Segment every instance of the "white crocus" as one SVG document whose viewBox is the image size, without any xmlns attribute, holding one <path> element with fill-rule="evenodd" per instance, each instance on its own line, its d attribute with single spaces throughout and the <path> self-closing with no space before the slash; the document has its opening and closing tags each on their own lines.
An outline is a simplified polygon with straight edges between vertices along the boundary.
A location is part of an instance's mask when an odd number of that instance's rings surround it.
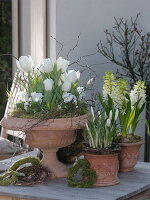
<svg viewBox="0 0 150 200">
<path fill-rule="evenodd" d="M 95 116 L 93 107 L 91 105 L 91 111 L 93 122 L 95 120 Z"/>
<path fill-rule="evenodd" d="M 42 82 L 44 83 L 44 87 L 46 91 L 51 91 L 53 86 L 53 80 L 51 79 L 46 79 Z"/>
<path fill-rule="evenodd" d="M 62 86 L 62 90 L 65 92 L 68 92 L 71 88 L 71 81 L 70 83 L 67 79 L 63 84 Z"/>
<path fill-rule="evenodd" d="M 109 119 L 113 120 L 112 119 L 112 109 L 109 113 Z"/>
<path fill-rule="evenodd" d="M 53 69 L 53 64 L 50 58 L 46 58 L 48 59 L 43 59 L 41 63 L 40 64 L 40 70 L 41 72 L 50 73 Z"/>
<path fill-rule="evenodd" d="M 109 127 L 111 126 L 111 119 L 108 118 L 106 122 L 106 126 Z"/>
<path fill-rule="evenodd" d="M 69 82 L 74 83 L 78 80 L 77 73 L 75 70 L 69 70 L 66 78 Z"/>
<path fill-rule="evenodd" d="M 76 96 L 70 93 L 64 93 L 63 96 L 62 96 L 65 103 L 71 102 L 73 99 L 74 103 L 76 100 Z"/>
<path fill-rule="evenodd" d="M 27 112 L 27 110 L 29 106 L 29 102 L 25 102 L 24 104 L 24 108 Z"/>
<path fill-rule="evenodd" d="M 115 113 L 115 122 L 117 119 L 119 114 L 119 110 L 117 109 Z"/>
<path fill-rule="evenodd" d="M 31 57 L 32 56 L 22 56 L 18 59 L 20 60 L 16 60 L 16 64 L 18 68 L 20 71 L 25 73 L 32 72 L 33 68 L 33 61 Z"/>
<path fill-rule="evenodd" d="M 18 103 L 20 101 L 24 102 L 28 102 L 29 101 L 29 97 L 26 91 L 22 91 L 18 93 Z"/>
<path fill-rule="evenodd" d="M 57 70 L 60 70 L 61 68 L 62 72 L 66 72 L 67 69 L 69 64 L 69 61 L 66 60 L 61 57 L 60 56 L 57 60 Z"/>
<path fill-rule="evenodd" d="M 40 93 L 32 92 L 31 95 L 33 101 L 36 102 L 40 102 L 41 104 L 43 96 L 42 93 Z"/>
<path fill-rule="evenodd" d="M 86 84 L 87 85 L 89 85 L 93 82 L 94 78 L 92 78 L 88 80 Z"/>
</svg>

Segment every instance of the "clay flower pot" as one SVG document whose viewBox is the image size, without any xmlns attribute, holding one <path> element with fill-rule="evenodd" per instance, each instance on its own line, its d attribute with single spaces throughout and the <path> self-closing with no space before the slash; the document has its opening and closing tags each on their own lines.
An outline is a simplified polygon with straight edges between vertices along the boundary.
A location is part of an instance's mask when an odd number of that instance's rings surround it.
<svg viewBox="0 0 150 200">
<path fill-rule="evenodd" d="M 26 143 L 30 145 L 32 147 L 38 148 L 42 150 L 44 156 L 42 162 L 43 165 L 49 168 L 49 169 L 52 173 L 50 178 L 56 178 L 67 177 L 67 170 L 66 166 L 57 159 L 56 153 L 60 147 L 61 148 L 67 146 L 71 144 L 75 141 L 75 130 L 85 126 L 85 124 L 87 121 L 87 114 L 82 116 L 71 118 L 66 118 L 42 120 L 36 119 L 29 119 L 17 118 L 11 117 L 3 118 L 1 122 L 2 127 L 6 128 L 6 129 L 18 131 L 22 131 L 26 133 Z"/>
<path fill-rule="evenodd" d="M 121 150 L 119 156 L 119 171 L 122 172 L 128 172 L 133 170 L 135 165 L 136 165 L 137 161 L 138 161 L 140 148 L 141 146 L 144 142 L 145 141 L 139 141 L 141 142 L 133 143 L 122 143 L 120 144 L 121 148 Z"/>
<path fill-rule="evenodd" d="M 117 153 L 113 154 L 107 154 L 103 155 L 99 154 L 85 153 L 85 159 L 86 159 L 90 162 L 91 168 L 92 169 L 96 171 L 97 177 L 97 182 L 93 185 L 96 186 L 108 186 L 118 184 L 119 182 L 118 176 L 117 176 L 119 168 L 118 154 Z"/>
</svg>

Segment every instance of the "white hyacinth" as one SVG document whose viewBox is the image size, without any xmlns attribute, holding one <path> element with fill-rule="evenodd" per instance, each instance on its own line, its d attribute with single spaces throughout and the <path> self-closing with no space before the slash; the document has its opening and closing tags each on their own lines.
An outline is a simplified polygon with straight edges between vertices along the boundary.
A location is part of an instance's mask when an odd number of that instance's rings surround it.
<svg viewBox="0 0 150 200">
<path fill-rule="evenodd" d="M 42 93 L 40 93 L 32 92 L 31 95 L 33 101 L 36 102 L 40 102 L 41 104 L 43 96 Z"/>
</svg>

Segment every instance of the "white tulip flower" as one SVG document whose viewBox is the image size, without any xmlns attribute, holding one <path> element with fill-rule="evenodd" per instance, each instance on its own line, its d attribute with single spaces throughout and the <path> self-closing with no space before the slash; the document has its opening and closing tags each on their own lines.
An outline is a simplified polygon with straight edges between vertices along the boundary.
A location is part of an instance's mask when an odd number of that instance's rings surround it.
<svg viewBox="0 0 150 200">
<path fill-rule="evenodd" d="M 53 70 L 53 66 L 54 67 L 52 62 L 50 58 L 46 58 L 48 59 L 43 59 L 41 63 L 40 64 L 40 71 L 42 72 L 49 73 Z"/>
<path fill-rule="evenodd" d="M 61 57 L 60 56 L 57 60 L 57 70 L 60 70 L 61 68 L 62 72 L 66 72 L 67 69 L 69 64 L 69 61 L 66 60 Z"/>
<path fill-rule="evenodd" d="M 69 82 L 74 83 L 78 80 L 77 73 L 75 70 L 69 70 L 66 78 Z"/>
<path fill-rule="evenodd" d="M 60 77 L 61 81 L 64 82 L 66 81 L 67 73 L 62 73 Z"/>
<path fill-rule="evenodd" d="M 65 103 L 71 102 L 73 99 L 74 103 L 76 100 L 76 96 L 70 93 L 64 93 L 62 97 L 63 97 Z"/>
<path fill-rule="evenodd" d="M 42 93 L 40 93 L 32 92 L 31 95 L 33 101 L 36 102 L 40 102 L 41 104 L 43 96 Z"/>
<path fill-rule="evenodd" d="M 63 84 L 62 86 L 62 90 L 65 92 L 68 92 L 71 88 L 71 81 L 70 83 L 67 79 Z"/>
<path fill-rule="evenodd" d="M 44 85 L 46 91 L 51 91 L 53 86 L 53 82 L 55 82 L 51 79 L 46 79 L 43 81 Z"/>
<path fill-rule="evenodd" d="M 34 66 L 33 61 L 31 57 L 31 56 L 26 57 L 28 56 L 22 56 L 18 59 L 20 60 L 16 60 L 16 64 L 18 68 L 20 71 L 25 73 L 32 72 L 33 68 L 33 64 Z"/>
</svg>

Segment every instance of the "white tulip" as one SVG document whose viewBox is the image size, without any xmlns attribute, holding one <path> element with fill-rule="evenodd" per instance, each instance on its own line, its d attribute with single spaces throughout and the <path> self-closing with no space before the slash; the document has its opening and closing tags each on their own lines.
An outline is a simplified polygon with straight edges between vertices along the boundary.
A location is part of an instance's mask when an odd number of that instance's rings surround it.
<svg viewBox="0 0 150 200">
<path fill-rule="evenodd" d="M 111 126 L 111 119 L 108 118 L 106 122 L 106 126 L 109 127 Z"/>
<path fill-rule="evenodd" d="M 20 60 L 16 60 L 16 64 L 18 68 L 20 71 L 25 73 L 32 72 L 33 68 L 33 61 L 31 57 L 31 56 L 26 57 L 28 56 L 22 56 L 18 59 Z"/>
<path fill-rule="evenodd" d="M 62 90 L 65 92 L 68 92 L 71 88 L 71 81 L 70 83 L 67 79 L 63 84 L 62 86 Z"/>
<path fill-rule="evenodd" d="M 42 93 L 40 93 L 32 92 L 31 95 L 33 101 L 36 102 L 40 102 L 41 104 L 43 96 Z"/>
<path fill-rule="evenodd" d="M 67 76 L 68 77 L 66 77 L 69 82 L 74 83 L 78 80 L 77 73 L 75 70 L 69 70 Z"/>
<path fill-rule="evenodd" d="M 60 78 L 64 83 L 66 81 L 67 73 L 62 73 L 60 77 Z"/>
<path fill-rule="evenodd" d="M 64 93 L 62 97 L 63 97 L 65 103 L 71 102 L 73 99 L 74 103 L 76 100 L 76 96 L 70 93 Z"/>
<path fill-rule="evenodd" d="M 55 82 L 51 79 L 46 79 L 43 81 L 44 85 L 46 91 L 51 91 L 53 86 L 53 82 Z"/>
<path fill-rule="evenodd" d="M 41 63 L 40 64 L 40 70 L 41 72 L 50 73 L 53 69 L 54 66 L 53 65 L 52 60 L 51 62 L 50 58 L 46 58 L 48 59 L 43 59 Z"/>
<path fill-rule="evenodd" d="M 61 68 L 62 72 L 66 72 L 67 69 L 69 64 L 69 61 L 66 60 L 61 57 L 60 56 L 57 60 L 57 70 L 60 70 Z"/>
</svg>

